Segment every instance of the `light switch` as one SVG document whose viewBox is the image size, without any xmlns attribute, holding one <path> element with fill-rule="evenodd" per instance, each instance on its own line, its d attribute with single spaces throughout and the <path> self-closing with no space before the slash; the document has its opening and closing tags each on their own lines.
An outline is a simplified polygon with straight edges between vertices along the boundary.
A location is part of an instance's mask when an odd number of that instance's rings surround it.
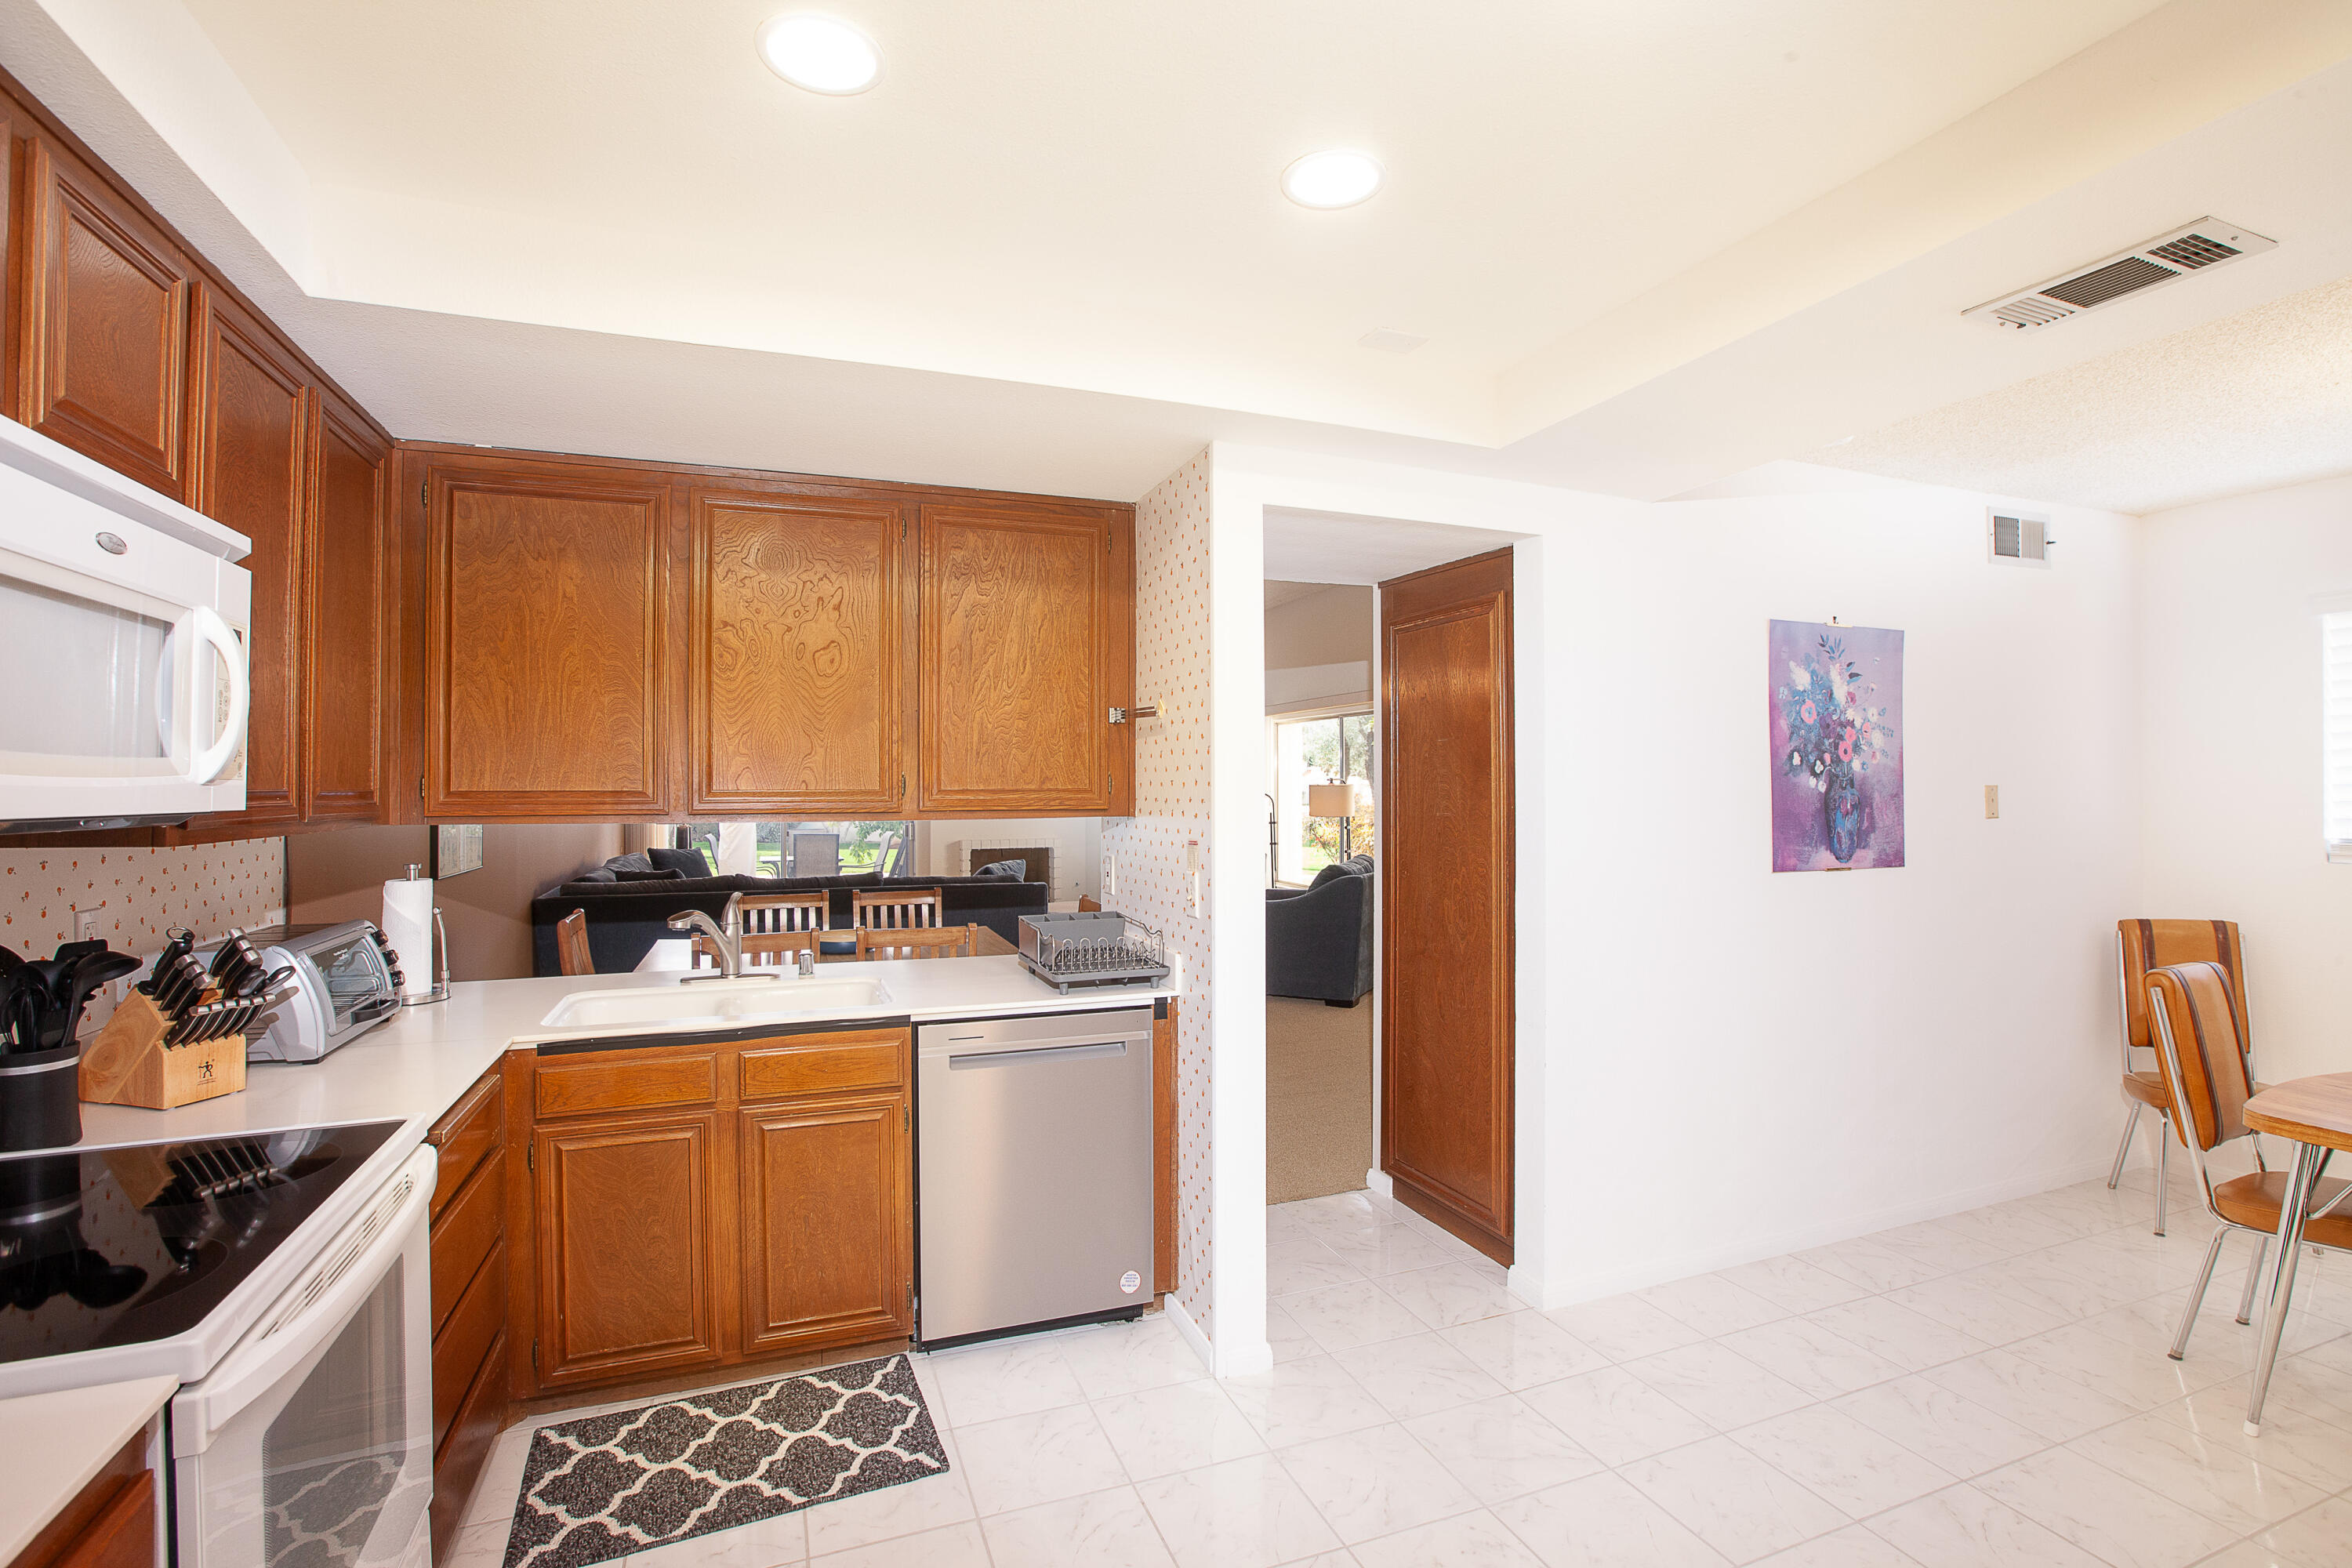
<svg viewBox="0 0 2352 1568">
<path fill-rule="evenodd" d="M 1987 784 L 1984 788 L 1984 812 L 1987 819 L 1994 819 L 2000 817 L 1999 786 L 1995 784 Z"/>
</svg>

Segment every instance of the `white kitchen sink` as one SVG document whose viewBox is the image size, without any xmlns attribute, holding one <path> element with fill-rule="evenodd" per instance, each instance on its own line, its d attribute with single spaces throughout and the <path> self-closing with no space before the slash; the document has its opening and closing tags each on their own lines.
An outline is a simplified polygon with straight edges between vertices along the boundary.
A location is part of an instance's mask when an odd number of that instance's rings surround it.
<svg viewBox="0 0 2352 1568">
<path fill-rule="evenodd" d="M 565 998 L 543 1017 L 542 1026 L 566 1028 L 619 1026 L 672 1028 L 730 1027 L 769 1021 L 844 1015 L 887 1005 L 890 994 L 878 980 L 782 977 L 772 979 L 712 980 L 637 988 L 579 992 Z"/>
</svg>

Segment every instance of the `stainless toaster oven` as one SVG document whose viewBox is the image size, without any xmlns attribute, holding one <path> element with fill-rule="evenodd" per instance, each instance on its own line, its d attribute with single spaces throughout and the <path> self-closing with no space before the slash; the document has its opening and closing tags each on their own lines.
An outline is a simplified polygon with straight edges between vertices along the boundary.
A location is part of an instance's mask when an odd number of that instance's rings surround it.
<svg viewBox="0 0 2352 1568">
<path fill-rule="evenodd" d="M 313 1062 L 352 1040 L 398 1010 L 398 960 L 373 922 L 362 919 L 327 924 L 287 926 L 243 931 L 266 970 L 291 967 L 293 993 L 247 1037 L 249 1061 Z M 209 964 L 217 943 L 198 950 L 198 956 Z"/>
</svg>

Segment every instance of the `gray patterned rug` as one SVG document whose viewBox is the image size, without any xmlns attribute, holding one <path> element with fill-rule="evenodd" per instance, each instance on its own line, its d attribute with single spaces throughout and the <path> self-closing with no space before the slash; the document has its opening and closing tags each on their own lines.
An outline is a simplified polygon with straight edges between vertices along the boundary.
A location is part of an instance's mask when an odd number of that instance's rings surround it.
<svg viewBox="0 0 2352 1568">
<path fill-rule="evenodd" d="M 504 1559 L 505 1568 L 575 1568 L 948 1470 L 946 1454 L 906 1355 L 899 1354 L 541 1427 L 532 1436 Z"/>
</svg>

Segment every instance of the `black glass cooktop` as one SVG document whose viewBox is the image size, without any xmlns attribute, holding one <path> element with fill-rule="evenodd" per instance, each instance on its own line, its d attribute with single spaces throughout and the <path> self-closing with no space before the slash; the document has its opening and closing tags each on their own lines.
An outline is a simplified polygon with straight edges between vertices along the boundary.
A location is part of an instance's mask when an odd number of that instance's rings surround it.
<svg viewBox="0 0 2352 1568">
<path fill-rule="evenodd" d="M 400 1123 L 384 1122 L 65 1153 L 0 1156 L 0 1363 L 167 1339 L 193 1328 L 384 1143 Z"/>
</svg>

